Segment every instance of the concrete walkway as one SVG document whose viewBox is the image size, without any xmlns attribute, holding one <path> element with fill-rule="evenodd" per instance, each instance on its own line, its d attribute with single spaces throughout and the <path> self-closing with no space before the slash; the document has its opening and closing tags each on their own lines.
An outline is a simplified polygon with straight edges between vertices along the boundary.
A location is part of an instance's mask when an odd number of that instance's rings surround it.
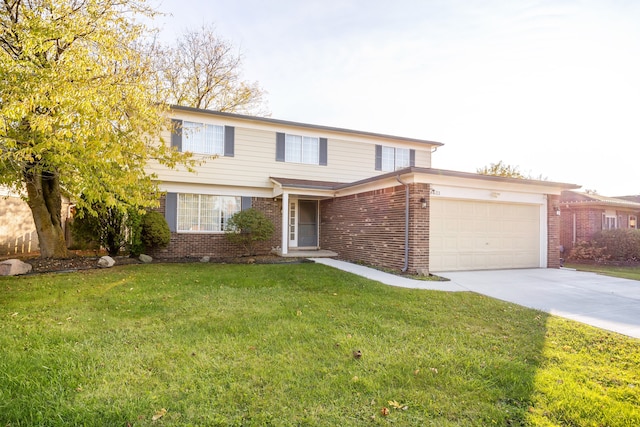
<svg viewBox="0 0 640 427">
<path fill-rule="evenodd" d="M 565 269 L 527 269 L 451 272 L 437 274 L 452 280 L 448 282 L 434 282 L 409 279 L 362 266 L 332 259 L 312 259 L 313 261 L 327 265 L 393 286 L 417 289 L 445 291 L 472 291 L 498 299 L 543 311 L 548 313 L 640 339 L 640 281 L 614 278 L 587 272 L 581 272 Z"/>
</svg>

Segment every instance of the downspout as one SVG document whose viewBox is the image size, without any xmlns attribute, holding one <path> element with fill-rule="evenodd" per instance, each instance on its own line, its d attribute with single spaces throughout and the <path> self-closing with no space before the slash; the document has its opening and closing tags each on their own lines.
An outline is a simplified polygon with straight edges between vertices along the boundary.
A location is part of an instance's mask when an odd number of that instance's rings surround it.
<svg viewBox="0 0 640 427">
<path fill-rule="evenodd" d="M 397 181 L 401 184 L 405 186 L 405 247 L 404 262 L 404 266 L 401 271 L 404 273 L 408 270 L 408 265 L 409 259 L 408 261 L 409 251 L 409 188 L 408 184 L 402 181 L 399 176 L 396 176 Z"/>
</svg>

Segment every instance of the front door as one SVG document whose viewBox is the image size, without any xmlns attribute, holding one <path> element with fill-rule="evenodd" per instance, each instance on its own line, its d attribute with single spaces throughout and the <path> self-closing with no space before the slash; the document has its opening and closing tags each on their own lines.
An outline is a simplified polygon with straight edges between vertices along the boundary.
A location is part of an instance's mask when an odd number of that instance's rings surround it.
<svg viewBox="0 0 640 427">
<path fill-rule="evenodd" d="M 298 247 L 318 247 L 318 202 L 314 200 L 299 200 L 298 203 L 299 210 L 298 215 Z"/>
</svg>

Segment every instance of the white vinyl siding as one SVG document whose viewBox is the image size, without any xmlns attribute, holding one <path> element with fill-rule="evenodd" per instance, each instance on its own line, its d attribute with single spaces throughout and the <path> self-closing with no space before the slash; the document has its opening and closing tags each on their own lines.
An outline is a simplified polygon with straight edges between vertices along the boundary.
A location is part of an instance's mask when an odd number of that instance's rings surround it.
<svg viewBox="0 0 640 427">
<path fill-rule="evenodd" d="M 241 210 L 241 197 L 227 196 L 219 196 L 195 194 L 178 194 L 177 199 L 177 232 L 223 232 L 227 219 Z"/>
<path fill-rule="evenodd" d="M 220 155 L 224 155 L 224 126 L 200 123 L 187 121 L 183 121 L 182 126 L 182 151 L 201 154 Z"/>
</svg>

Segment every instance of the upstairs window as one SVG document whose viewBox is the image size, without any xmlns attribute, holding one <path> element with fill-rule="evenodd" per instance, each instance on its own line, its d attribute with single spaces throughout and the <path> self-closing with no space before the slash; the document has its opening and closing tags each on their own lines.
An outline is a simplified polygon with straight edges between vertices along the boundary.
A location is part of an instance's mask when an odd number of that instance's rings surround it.
<svg viewBox="0 0 640 427">
<path fill-rule="evenodd" d="M 380 145 L 376 145 L 376 160 L 375 169 L 382 171 L 389 172 L 410 167 L 415 165 L 415 150 L 404 148 L 398 148 Z"/>
<path fill-rule="evenodd" d="M 194 153 L 216 155 L 224 155 L 224 127 L 219 125 L 214 125 L 187 121 L 183 121 L 182 127 L 183 133 L 182 146 L 182 150 Z"/>
<path fill-rule="evenodd" d="M 281 133 L 276 133 L 276 161 L 293 163 L 297 163 L 327 166 L 327 139 L 323 138 Z"/>
<path fill-rule="evenodd" d="M 177 120 L 172 120 L 172 126 L 171 145 L 181 152 L 190 152 L 195 154 L 216 155 L 230 157 L 234 157 L 234 150 L 235 128 L 231 126 L 216 125 L 197 122 Z"/>
</svg>

